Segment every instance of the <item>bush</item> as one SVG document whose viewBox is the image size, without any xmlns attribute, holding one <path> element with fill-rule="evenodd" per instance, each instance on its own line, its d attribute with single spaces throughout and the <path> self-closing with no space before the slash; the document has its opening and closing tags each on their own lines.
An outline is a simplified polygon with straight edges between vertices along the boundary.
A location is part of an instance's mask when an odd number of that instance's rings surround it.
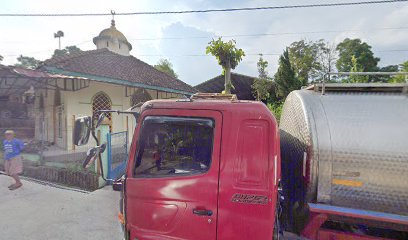
<svg viewBox="0 0 408 240">
<path fill-rule="evenodd" d="M 277 102 L 273 103 L 268 103 L 267 106 L 274 115 L 278 123 L 280 122 L 280 119 L 282 111 L 283 106 L 283 102 Z"/>
</svg>

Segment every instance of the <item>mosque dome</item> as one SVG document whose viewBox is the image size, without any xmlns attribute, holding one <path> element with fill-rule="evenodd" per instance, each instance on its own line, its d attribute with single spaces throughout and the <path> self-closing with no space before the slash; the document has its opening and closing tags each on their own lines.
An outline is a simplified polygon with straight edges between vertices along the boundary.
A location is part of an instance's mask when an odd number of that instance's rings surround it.
<svg viewBox="0 0 408 240">
<path fill-rule="evenodd" d="M 98 36 L 92 39 L 94 43 L 97 47 L 97 49 L 104 48 L 108 48 L 110 51 L 115 52 L 122 55 L 129 55 L 130 50 L 132 50 L 132 46 L 127 40 L 123 33 L 118 30 L 117 29 L 115 25 L 115 20 L 112 20 L 111 25 L 109 28 L 102 30 Z"/>
</svg>

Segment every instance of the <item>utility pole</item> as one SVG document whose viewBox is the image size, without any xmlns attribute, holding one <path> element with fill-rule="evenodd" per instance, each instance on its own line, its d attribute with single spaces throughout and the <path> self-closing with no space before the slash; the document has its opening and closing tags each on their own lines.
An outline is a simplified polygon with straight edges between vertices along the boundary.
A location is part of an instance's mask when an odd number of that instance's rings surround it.
<svg viewBox="0 0 408 240">
<path fill-rule="evenodd" d="M 54 38 L 58 38 L 59 40 L 59 48 L 57 49 L 61 50 L 61 37 L 64 37 L 64 31 L 63 33 L 60 29 L 59 31 L 56 32 L 58 33 L 54 33 Z"/>
</svg>

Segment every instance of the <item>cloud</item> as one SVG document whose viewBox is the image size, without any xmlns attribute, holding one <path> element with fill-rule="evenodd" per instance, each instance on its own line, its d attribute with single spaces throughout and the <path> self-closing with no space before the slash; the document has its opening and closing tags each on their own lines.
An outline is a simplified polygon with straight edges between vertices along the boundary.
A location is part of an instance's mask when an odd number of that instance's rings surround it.
<svg viewBox="0 0 408 240">
<path fill-rule="evenodd" d="M 116 16 L 117 28 L 124 33 L 134 47 L 131 54 L 151 64 L 155 64 L 161 57 L 170 59 L 181 79 L 193 85 L 218 75 L 221 71 L 214 57 L 192 57 L 179 55 L 203 54 L 208 41 L 216 35 L 233 35 L 238 47 L 243 49 L 247 54 L 235 71 L 244 74 L 257 76 L 256 64 L 259 53 L 282 53 L 283 49 L 294 41 L 303 39 L 316 40 L 323 38 L 327 41 L 337 43 L 346 38 L 361 38 L 373 47 L 375 54 L 381 58 L 380 65 L 397 64 L 407 60 L 408 52 L 386 52 L 382 50 L 408 50 L 408 29 L 388 30 L 373 30 L 373 28 L 396 27 L 408 27 L 408 3 L 396 3 L 345 7 L 340 7 L 227 13 L 189 14 L 179 15 Z M 103 17 L 39 18 L 1 18 L 0 27 L 2 34 L 0 41 L 0 54 L 5 57 L 3 64 L 14 64 L 16 55 L 23 54 L 42 59 L 48 58 L 57 46 L 57 40 L 53 38 L 53 33 L 60 29 L 66 33 L 62 40 L 63 46 L 78 44 L 84 50 L 96 49 L 91 40 L 103 29 L 109 27 L 111 16 Z M 110 12 L 111 8 L 118 12 L 203 9 L 239 7 L 288 5 L 305 4 L 303 0 L 255 0 L 251 1 L 237 0 L 213 1 L 203 0 L 190 1 L 176 0 L 172 1 L 162 0 L 153 1 L 145 0 L 134 1 L 130 0 L 113 1 L 109 0 L 91 1 L 76 0 L 66 1 L 45 0 L 41 1 L 19 0 L 2 3 L 2 12 L 59 12 L 63 13 L 78 12 Z M 269 61 L 269 71 L 271 75 L 276 71 L 279 56 L 265 54 L 264 58 Z M 176 36 L 205 36 L 209 38 L 167 40 L 139 40 L 147 38 L 164 38 Z M 239 34 L 286 33 L 267 36 L 244 37 Z M 322 3 L 317 0 L 311 0 L 306 3 Z M 362 31 L 335 32 L 341 30 L 357 30 Z M 321 31 L 335 31 L 320 33 L 304 33 Z"/>
<path fill-rule="evenodd" d="M 205 49 L 210 39 L 214 37 L 214 33 L 200 30 L 196 28 L 185 26 L 179 22 L 170 25 L 162 29 L 162 34 L 164 38 L 170 37 L 189 36 L 204 37 L 206 38 L 185 39 L 178 39 L 164 40 L 160 41 L 160 53 L 167 57 L 173 64 L 177 73 L 179 74 L 181 79 L 193 85 L 196 85 L 201 82 L 209 79 L 221 73 L 221 68 L 216 61 L 214 57 L 210 56 L 205 56 Z"/>
</svg>

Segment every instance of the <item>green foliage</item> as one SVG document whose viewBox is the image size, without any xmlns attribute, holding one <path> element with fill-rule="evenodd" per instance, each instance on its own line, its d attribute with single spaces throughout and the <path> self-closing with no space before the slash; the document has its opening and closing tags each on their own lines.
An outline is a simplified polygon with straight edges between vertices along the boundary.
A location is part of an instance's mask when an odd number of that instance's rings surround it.
<svg viewBox="0 0 408 240">
<path fill-rule="evenodd" d="M 389 66 L 382 67 L 378 70 L 381 72 L 398 72 L 399 70 L 399 66 L 397 65 L 387 65 Z M 392 78 L 392 76 L 389 76 L 386 75 L 382 76 L 373 76 L 373 81 L 378 82 L 385 82 L 383 83 L 389 82 Z"/>
<path fill-rule="evenodd" d="M 295 72 L 291 64 L 289 57 L 289 52 L 287 48 L 280 57 L 279 62 L 279 66 L 277 71 L 274 77 L 275 82 L 277 86 L 277 97 L 282 98 L 280 99 L 285 99 L 287 96 L 291 91 L 300 89 L 302 85 L 302 82 L 298 80 L 298 79 L 295 74 Z"/>
<path fill-rule="evenodd" d="M 276 102 L 274 103 L 268 103 L 267 106 L 272 113 L 273 113 L 275 117 L 279 124 L 281 116 L 283 107 L 283 102 Z"/>
<path fill-rule="evenodd" d="M 15 66 L 24 68 L 35 69 L 38 67 L 41 61 L 36 59 L 32 57 L 29 57 L 21 55 L 17 58 L 18 63 L 15 64 Z"/>
<path fill-rule="evenodd" d="M 253 95 L 256 97 L 257 101 L 266 100 L 271 96 L 271 91 L 273 86 L 273 82 L 270 80 L 266 79 L 256 78 L 254 81 L 253 85 L 251 86 L 253 91 Z"/>
<path fill-rule="evenodd" d="M 321 41 L 315 42 L 302 40 L 300 41 L 294 42 L 288 47 L 290 61 L 298 79 L 301 81 L 304 86 L 308 84 L 310 78 L 322 69 L 318 60 L 318 55 L 320 51 L 324 46 L 324 44 L 321 39 Z"/>
<path fill-rule="evenodd" d="M 403 75 L 397 75 L 399 76 L 395 76 L 389 79 L 389 82 L 392 83 L 405 83 L 408 78 L 408 77 L 407 77 Z M 405 61 L 405 62 L 399 65 L 400 71 L 401 72 L 408 72 L 408 61 Z"/>
<path fill-rule="evenodd" d="M 58 57 L 71 54 L 78 53 L 82 52 L 82 50 L 76 46 L 68 46 L 63 49 L 55 49 L 52 57 Z"/>
<path fill-rule="evenodd" d="M 257 76 L 261 79 L 270 79 L 270 77 L 268 75 L 267 69 L 269 62 L 263 59 L 263 55 L 261 54 L 260 53 L 260 57 L 257 63 L 258 74 L 260 74 Z"/>
<path fill-rule="evenodd" d="M 363 67 L 357 62 L 357 58 L 353 55 L 351 59 L 352 64 L 352 68 L 351 68 L 350 72 L 363 72 Z M 368 76 L 351 75 L 350 78 L 350 82 L 353 83 L 368 83 Z"/>
<path fill-rule="evenodd" d="M 212 40 L 206 48 L 206 54 L 210 54 L 216 57 L 216 58 L 218 62 L 223 68 L 223 69 L 228 68 L 235 69 L 236 66 L 241 62 L 242 58 L 245 54 L 243 50 L 236 47 L 236 42 L 235 40 L 231 40 L 227 42 L 222 41 L 221 37 L 220 37 L 216 40 Z"/>
<path fill-rule="evenodd" d="M 252 86 L 253 94 L 256 98 L 258 101 L 265 100 L 269 98 L 271 94 L 271 90 L 273 86 L 273 83 L 268 75 L 268 73 L 266 69 L 268 67 L 268 63 L 267 61 L 263 59 L 262 54 L 261 54 L 257 64 L 258 72 L 259 76 L 255 79 L 253 84 Z"/>
<path fill-rule="evenodd" d="M 321 43 L 318 56 L 318 60 L 320 67 L 320 72 L 315 76 L 315 80 L 319 81 L 323 78 L 325 73 L 332 72 L 335 70 L 335 66 L 338 55 L 335 44 L 327 42 L 323 44 L 323 40 L 319 40 Z M 325 81 L 331 82 L 335 82 L 335 78 L 334 81 L 331 76 L 327 76 L 330 78 Z"/>
<path fill-rule="evenodd" d="M 236 47 L 236 40 L 231 40 L 227 42 L 222 41 L 221 37 L 216 40 L 213 39 L 206 48 L 206 54 L 210 54 L 216 57 L 220 66 L 222 66 L 225 73 L 225 93 L 229 94 L 231 88 L 233 88 L 232 84 L 230 80 L 230 75 L 231 69 L 235 69 L 236 66 L 241 62 L 242 58 L 245 54 L 243 50 Z"/>
<path fill-rule="evenodd" d="M 333 71 L 335 63 L 337 56 L 337 52 L 334 45 L 324 41 L 325 40 L 321 39 L 317 41 L 307 41 L 303 40 L 294 42 L 289 46 L 289 53 L 290 61 L 294 70 L 296 75 L 301 82 L 303 86 L 307 86 L 309 83 L 318 81 L 322 80 L 325 73 Z"/>
<path fill-rule="evenodd" d="M 377 65 L 380 60 L 379 58 L 376 58 L 371 50 L 372 47 L 366 43 L 361 41 L 360 39 L 352 39 L 346 38 L 342 42 L 338 44 L 336 48 L 339 53 L 339 57 L 336 63 L 337 69 L 342 72 L 349 72 L 352 70 L 353 66 L 352 58 L 355 57 L 356 61 L 356 65 L 359 66 L 361 71 L 368 72 L 373 71 L 377 71 L 378 69 Z"/>
<path fill-rule="evenodd" d="M 171 62 L 169 60 L 165 59 L 160 59 L 156 65 L 153 66 L 158 70 L 167 74 L 175 78 L 178 78 L 178 76 L 174 70 L 173 71 L 173 66 Z"/>
</svg>

